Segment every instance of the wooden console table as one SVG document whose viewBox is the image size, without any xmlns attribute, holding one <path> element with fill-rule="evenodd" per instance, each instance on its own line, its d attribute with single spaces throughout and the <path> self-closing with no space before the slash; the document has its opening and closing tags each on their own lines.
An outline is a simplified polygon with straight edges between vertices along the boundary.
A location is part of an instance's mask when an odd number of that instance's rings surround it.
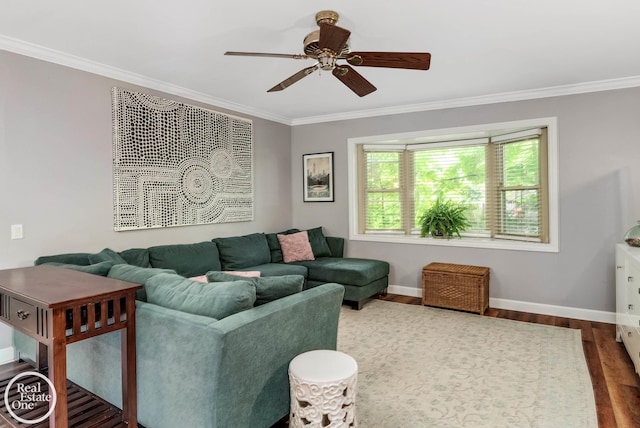
<svg viewBox="0 0 640 428">
<path fill-rule="evenodd" d="M 66 345 L 71 343 L 121 329 L 122 386 L 123 402 L 122 423 L 131 428 L 137 427 L 137 403 L 135 325 L 135 292 L 141 285 L 48 265 L 41 265 L 32 267 L 0 270 L 0 320 L 36 340 L 36 368 L 41 370 L 48 369 L 48 376 L 54 386 L 57 396 L 57 404 L 49 418 L 49 427 L 66 428 L 70 426 L 67 406 Z"/>
</svg>

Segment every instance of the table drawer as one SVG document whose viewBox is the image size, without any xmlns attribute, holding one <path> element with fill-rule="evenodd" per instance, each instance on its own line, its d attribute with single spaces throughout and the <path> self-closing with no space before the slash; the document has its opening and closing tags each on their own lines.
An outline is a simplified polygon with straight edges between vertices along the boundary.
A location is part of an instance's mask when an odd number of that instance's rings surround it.
<svg viewBox="0 0 640 428">
<path fill-rule="evenodd" d="M 14 326 L 30 332 L 37 333 L 37 315 L 35 306 L 17 299 L 11 298 L 9 311 L 11 322 Z"/>
</svg>

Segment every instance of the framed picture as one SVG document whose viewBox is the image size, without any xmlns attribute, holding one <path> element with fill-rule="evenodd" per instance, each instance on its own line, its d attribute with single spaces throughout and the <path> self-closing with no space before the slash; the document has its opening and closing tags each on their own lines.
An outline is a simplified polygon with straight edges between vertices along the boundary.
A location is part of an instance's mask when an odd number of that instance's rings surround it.
<svg viewBox="0 0 640 428">
<path fill-rule="evenodd" d="M 334 196 L 333 158 L 333 152 L 327 152 L 325 153 L 303 154 L 303 169 L 304 188 L 303 202 L 334 202 Z"/>
</svg>

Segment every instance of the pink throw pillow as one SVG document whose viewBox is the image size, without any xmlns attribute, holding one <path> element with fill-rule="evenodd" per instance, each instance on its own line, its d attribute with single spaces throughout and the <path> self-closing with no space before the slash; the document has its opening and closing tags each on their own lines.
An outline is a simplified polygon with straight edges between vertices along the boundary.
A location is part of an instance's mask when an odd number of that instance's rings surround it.
<svg viewBox="0 0 640 428">
<path fill-rule="evenodd" d="M 287 263 L 295 261 L 313 260 L 315 259 L 313 253 L 308 237 L 307 231 L 304 231 L 285 235 L 279 233 L 277 237 L 281 247 L 284 262 Z"/>
<path fill-rule="evenodd" d="M 222 271 L 223 273 L 244 277 L 259 277 L 261 276 L 261 272 L 259 271 Z"/>
</svg>

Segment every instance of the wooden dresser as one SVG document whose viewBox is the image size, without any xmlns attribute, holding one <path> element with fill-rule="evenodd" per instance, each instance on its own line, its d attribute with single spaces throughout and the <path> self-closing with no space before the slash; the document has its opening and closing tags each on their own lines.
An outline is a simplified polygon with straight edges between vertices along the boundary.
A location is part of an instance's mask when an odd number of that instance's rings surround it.
<svg viewBox="0 0 640 428">
<path fill-rule="evenodd" d="M 626 244 L 617 244 L 615 252 L 616 268 L 616 340 L 623 343 L 634 365 L 636 373 L 640 373 L 640 248 L 630 246 Z"/>
</svg>

